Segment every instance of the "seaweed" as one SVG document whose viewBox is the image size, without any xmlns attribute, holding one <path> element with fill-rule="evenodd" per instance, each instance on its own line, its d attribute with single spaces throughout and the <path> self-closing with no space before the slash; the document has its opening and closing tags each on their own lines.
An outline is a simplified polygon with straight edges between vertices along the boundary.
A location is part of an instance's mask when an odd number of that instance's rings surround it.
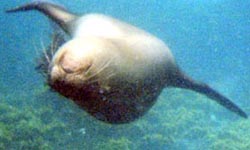
<svg viewBox="0 0 250 150">
<path fill-rule="evenodd" d="M 0 105 L 0 149 L 80 149 L 92 149 L 96 150 L 101 149 L 107 150 L 124 149 L 124 150 L 151 149 L 159 150 L 164 149 L 227 149 L 231 150 L 238 149 L 250 149 L 250 137 L 248 133 L 250 132 L 250 125 L 248 121 L 244 120 L 221 120 L 219 114 L 209 113 L 198 106 L 201 104 L 209 106 L 214 104 L 205 98 L 200 97 L 199 95 L 191 94 L 187 97 L 178 90 L 170 90 L 169 93 L 165 92 L 160 96 L 157 104 L 146 115 L 137 121 L 126 125 L 112 125 L 101 122 L 93 118 L 73 103 L 54 93 L 46 93 L 46 87 L 41 87 L 41 90 L 37 89 L 32 97 L 24 94 L 20 96 L 15 95 L 19 101 L 27 101 L 22 107 L 9 104 L 5 99 Z M 183 99 L 189 102 L 182 103 Z"/>
</svg>

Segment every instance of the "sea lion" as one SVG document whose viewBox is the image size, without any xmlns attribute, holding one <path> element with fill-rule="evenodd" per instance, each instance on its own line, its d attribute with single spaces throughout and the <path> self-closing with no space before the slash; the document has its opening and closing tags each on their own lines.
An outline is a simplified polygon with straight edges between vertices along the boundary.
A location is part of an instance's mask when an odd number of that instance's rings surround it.
<svg viewBox="0 0 250 150">
<path fill-rule="evenodd" d="M 33 10 L 37 10 L 47 15 L 50 19 L 58 24 L 71 38 L 60 47 L 53 56 L 51 63 L 47 64 L 48 70 L 48 83 L 50 87 L 64 96 L 71 99 L 83 108 L 94 117 L 105 122 L 116 124 L 127 123 L 137 119 L 142 116 L 152 107 L 162 90 L 166 87 L 171 87 L 182 88 L 192 90 L 205 95 L 235 113 L 247 119 L 247 114 L 230 100 L 207 85 L 193 80 L 182 72 L 177 65 L 171 52 L 164 42 L 152 35 L 141 29 L 108 16 L 97 14 L 91 14 L 80 16 L 70 12 L 58 5 L 42 1 L 35 1 L 13 9 L 7 10 L 7 12 L 15 12 Z"/>
</svg>

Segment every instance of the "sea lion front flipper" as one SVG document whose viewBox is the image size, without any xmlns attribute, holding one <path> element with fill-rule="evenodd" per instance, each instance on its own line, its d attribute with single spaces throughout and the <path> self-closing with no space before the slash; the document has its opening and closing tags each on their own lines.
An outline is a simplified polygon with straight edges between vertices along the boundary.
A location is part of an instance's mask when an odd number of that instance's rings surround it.
<svg viewBox="0 0 250 150">
<path fill-rule="evenodd" d="M 5 11 L 8 13 L 17 12 L 19 12 L 33 10 L 37 10 L 41 12 L 47 16 L 59 25 L 65 32 L 70 33 L 70 26 L 72 21 L 74 21 L 77 17 L 78 16 L 72 13 L 71 13 L 61 6 L 51 3 L 43 1 L 38 0 L 33 2 L 11 9 Z"/>
<path fill-rule="evenodd" d="M 179 76 L 174 79 L 172 82 L 174 87 L 183 88 L 195 91 L 204 95 L 214 100 L 218 103 L 226 108 L 231 111 L 241 116 L 241 117 L 248 118 L 247 114 L 240 108 L 229 99 L 210 87 L 206 84 L 198 82 L 195 81 L 185 75 L 184 76 L 181 72 Z"/>
</svg>

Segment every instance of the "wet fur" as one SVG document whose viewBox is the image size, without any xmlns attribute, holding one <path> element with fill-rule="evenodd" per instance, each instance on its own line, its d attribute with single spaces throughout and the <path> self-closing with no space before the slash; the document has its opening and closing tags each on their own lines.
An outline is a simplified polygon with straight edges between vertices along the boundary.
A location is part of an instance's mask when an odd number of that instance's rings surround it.
<svg viewBox="0 0 250 150">
<path fill-rule="evenodd" d="M 72 36 L 72 40 L 87 35 L 96 37 L 101 40 L 105 39 L 109 39 L 117 51 L 113 51 L 123 56 L 119 59 L 110 57 L 110 54 L 105 57 L 99 57 L 103 61 L 93 70 L 89 69 L 86 74 L 89 74 L 82 84 L 75 86 L 73 84 L 62 81 L 48 82 L 50 86 L 61 94 L 73 100 L 96 118 L 103 121 L 111 123 L 127 123 L 137 119 L 148 111 L 156 101 L 158 96 L 164 87 L 171 87 L 182 88 L 192 90 L 204 95 L 210 98 L 228 109 L 244 118 L 248 117 L 246 113 L 229 99 L 217 92 L 206 84 L 193 80 L 183 73 L 176 64 L 170 51 L 166 45 L 160 40 L 146 32 L 140 29 L 128 24 L 107 16 L 94 14 L 90 15 L 79 16 L 69 12 L 60 6 L 46 2 L 39 1 L 35 3 L 31 3 L 6 11 L 9 12 L 15 12 L 31 10 L 37 10 L 48 16 L 51 20 L 55 22 L 67 33 Z M 51 45 L 43 56 L 37 68 L 49 78 L 51 64 L 50 63 L 53 56 L 52 50 L 59 47 L 60 44 L 66 42 L 62 40 L 58 45 L 56 39 L 60 39 L 60 35 L 54 37 Z M 105 82 L 109 80 L 112 84 L 112 90 L 105 90 Z M 113 68 L 110 72 L 105 70 L 115 64 L 116 60 L 121 67 Z M 134 55 L 138 56 L 142 60 L 136 61 Z M 96 26 L 96 22 L 103 25 Z"/>
</svg>

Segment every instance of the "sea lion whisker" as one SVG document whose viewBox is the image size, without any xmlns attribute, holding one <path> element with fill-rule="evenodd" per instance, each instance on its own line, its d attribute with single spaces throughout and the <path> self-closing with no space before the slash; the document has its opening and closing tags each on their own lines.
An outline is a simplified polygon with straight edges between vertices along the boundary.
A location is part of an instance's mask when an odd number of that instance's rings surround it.
<svg viewBox="0 0 250 150">
<path fill-rule="evenodd" d="M 114 73 L 110 73 L 109 75 L 104 78 L 99 79 L 101 78 L 97 78 L 93 80 L 89 79 L 91 80 L 87 80 L 87 84 L 92 84 L 98 82 L 100 82 L 100 80 L 103 81 L 107 80 L 116 74 Z"/>
<path fill-rule="evenodd" d="M 42 51 L 46 59 L 46 61 L 50 64 L 51 61 L 49 57 L 44 44 L 42 40 L 40 40 L 41 48 L 42 46 Z"/>
<path fill-rule="evenodd" d="M 103 79 L 108 79 L 116 75 L 117 74 L 113 72 L 111 73 L 106 77 Z"/>
<path fill-rule="evenodd" d="M 113 59 L 112 58 L 107 61 L 104 61 L 106 62 L 102 64 L 104 65 L 102 65 L 97 69 L 98 71 L 93 74 L 92 77 L 94 77 L 99 74 L 103 72 L 107 67 L 108 69 L 108 67 L 111 63 Z M 91 79 L 90 77 L 89 79 Z"/>
<path fill-rule="evenodd" d="M 50 46 L 50 55 L 53 56 L 54 55 L 54 51 L 56 47 L 56 41 L 55 43 L 54 39 L 52 39 L 52 44 Z"/>
<path fill-rule="evenodd" d="M 92 75 L 87 77 L 86 80 L 89 80 L 99 74 L 106 68 L 108 67 L 112 60 L 110 58 L 108 61 L 104 61 L 106 62 L 101 65 L 99 66 L 101 67 L 96 68 L 97 71 L 92 73 Z M 87 74 L 91 71 L 91 70 L 91 68 L 84 73 Z"/>
<path fill-rule="evenodd" d="M 107 80 L 116 75 L 115 73 L 111 73 L 106 77 L 101 79 L 103 80 Z"/>
<path fill-rule="evenodd" d="M 91 74 L 93 75 L 88 76 L 86 79 L 86 80 L 90 80 L 95 77 L 97 77 L 95 76 L 99 74 L 106 68 L 100 68 L 102 69 L 98 69 L 98 71 Z"/>
<path fill-rule="evenodd" d="M 51 44 L 51 50 L 50 53 L 51 51 L 51 55 L 52 57 L 55 53 L 59 45 L 59 39 L 58 39 L 56 34 L 54 34 L 52 38 L 52 43 L 54 44 Z"/>
<path fill-rule="evenodd" d="M 40 54 L 40 53 L 37 46 L 34 41 L 34 39 L 32 43 L 33 43 L 33 46 L 35 50 L 36 56 L 38 56 L 39 58 Z"/>
<path fill-rule="evenodd" d="M 86 84 L 92 84 L 100 81 L 99 78 L 94 79 L 92 78 L 94 80 L 89 79 L 91 80 L 85 80 Z M 87 81 L 87 82 L 86 83 L 86 81 Z"/>
</svg>

